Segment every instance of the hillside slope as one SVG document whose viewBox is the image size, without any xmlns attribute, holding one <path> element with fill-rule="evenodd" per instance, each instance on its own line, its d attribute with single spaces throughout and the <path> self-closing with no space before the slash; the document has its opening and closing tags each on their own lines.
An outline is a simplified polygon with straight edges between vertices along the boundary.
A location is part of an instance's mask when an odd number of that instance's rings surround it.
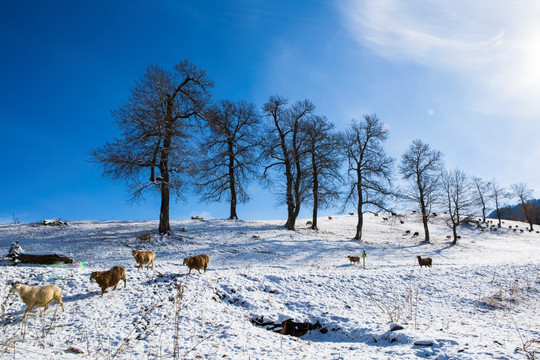
<svg viewBox="0 0 540 360">
<path fill-rule="evenodd" d="M 173 358 L 175 349 L 180 358 L 276 359 L 281 358 L 361 359 L 416 358 L 458 359 L 524 358 L 523 341 L 540 338 L 540 234 L 514 231 L 507 226 L 525 228 L 525 224 L 506 221 L 503 229 L 482 232 L 473 226 L 460 228 L 461 239 L 455 247 L 445 237 L 451 233 L 441 217 L 435 218 L 430 228 L 433 242 L 428 244 L 406 234 L 406 230 L 422 232 L 422 225 L 416 214 L 405 214 L 400 219 L 365 216 L 364 242 L 352 241 L 357 216 L 338 216 L 320 219 L 318 232 L 301 226 L 294 232 L 284 230 L 280 221 L 183 220 L 171 222 L 175 236 L 162 238 L 154 234 L 151 243 L 137 241 L 136 236 L 156 230 L 157 221 L 81 221 L 57 228 L 22 224 L 0 225 L 0 246 L 6 253 L 12 241 L 18 241 L 26 253 L 63 253 L 73 257 L 78 264 L 58 266 L 3 266 L 1 274 L 2 324 L 0 354 L 5 357 L 32 355 L 41 358 Z M 8 290 L 14 280 L 36 285 L 53 283 L 63 288 L 66 311 L 62 312 L 54 303 L 42 317 L 41 310 L 30 314 L 25 328 L 21 320 L 26 306 Z M 90 272 L 106 270 L 115 265 L 126 267 L 128 284 L 101 296 L 98 284 L 89 281 Z M 287 319 L 319 325 L 301 337 L 281 335 L 267 329 Z M 157 257 L 155 270 L 137 270 L 131 249 L 155 250 Z M 206 252 L 211 258 L 207 273 L 188 273 L 182 258 Z M 347 255 L 361 255 L 364 249 L 366 253 L 366 267 L 348 262 Z M 433 268 L 419 268 L 416 255 L 433 257 Z M 389 322 L 400 323 L 405 329 L 389 332 Z M 68 351 L 69 346 L 82 351 L 82 355 Z M 184 291 L 179 297 L 178 284 Z"/>
</svg>

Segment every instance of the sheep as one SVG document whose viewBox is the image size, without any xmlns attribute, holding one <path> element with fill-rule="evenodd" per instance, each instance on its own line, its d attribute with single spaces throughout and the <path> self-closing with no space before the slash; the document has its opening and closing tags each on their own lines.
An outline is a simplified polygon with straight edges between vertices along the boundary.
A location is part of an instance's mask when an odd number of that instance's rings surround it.
<svg viewBox="0 0 540 360">
<path fill-rule="evenodd" d="M 313 225 L 312 221 L 307 221 L 306 223 L 306 227 L 307 226 Z"/>
<path fill-rule="evenodd" d="M 333 219 L 332 216 L 328 216 L 328 220 L 332 220 Z"/>
<path fill-rule="evenodd" d="M 132 254 L 136 261 L 139 266 L 138 265 L 138 270 L 145 265 L 147 265 L 147 269 L 149 269 L 149 266 L 152 265 L 152 270 L 154 270 L 155 254 L 154 252 L 150 251 L 149 251 L 132 250 Z"/>
<path fill-rule="evenodd" d="M 405 233 L 406 235 L 410 235 L 411 234 L 411 230 L 406 230 Z"/>
<path fill-rule="evenodd" d="M 359 263 L 360 259 L 360 257 L 356 256 L 347 256 L 351 264 L 355 263 Z"/>
<path fill-rule="evenodd" d="M 120 266 L 115 266 L 108 271 L 100 272 L 96 271 L 91 273 L 90 281 L 95 280 L 100 287 L 102 291 L 101 296 L 106 292 L 107 292 L 107 288 L 114 286 L 113 290 L 116 290 L 118 284 L 120 280 L 124 280 L 124 287 L 127 287 L 126 280 L 125 271 L 124 267 Z"/>
<path fill-rule="evenodd" d="M 446 239 L 451 239 L 451 237 L 452 236 L 448 235 L 447 234 Z"/>
<path fill-rule="evenodd" d="M 204 272 L 206 272 L 209 261 L 209 256 L 205 254 L 200 254 L 195 256 L 184 258 L 183 264 L 188 266 L 189 270 L 188 274 L 190 274 L 192 269 L 196 269 L 199 273 L 200 275 L 200 269 L 204 268 Z"/>
<path fill-rule="evenodd" d="M 55 301 L 61 305 L 64 312 L 65 310 L 64 305 L 61 298 L 62 294 L 62 290 L 58 286 L 52 285 L 38 286 L 34 287 L 18 283 L 14 283 L 9 292 L 12 293 L 18 293 L 20 298 L 27 306 L 26 310 L 23 316 L 23 320 L 26 317 L 28 312 L 35 306 L 44 306 L 44 311 L 48 309 L 49 305 L 52 301 Z"/>
<path fill-rule="evenodd" d="M 432 265 L 432 259 L 429 257 L 422 258 L 419 254 L 417 257 L 420 267 L 424 266 L 429 267 L 433 266 Z"/>
<path fill-rule="evenodd" d="M 349 213 L 350 216 L 354 216 L 354 213 L 350 212 L 352 213 Z"/>
<path fill-rule="evenodd" d="M 148 233 L 146 234 L 144 234 L 137 237 L 138 240 L 143 241 L 150 241 L 152 238 L 152 234 Z"/>
<path fill-rule="evenodd" d="M 414 232 L 413 237 L 419 236 L 419 232 Z"/>
<path fill-rule="evenodd" d="M 386 221 L 390 220 L 386 217 L 381 218 L 384 220 L 382 221 Z"/>
</svg>

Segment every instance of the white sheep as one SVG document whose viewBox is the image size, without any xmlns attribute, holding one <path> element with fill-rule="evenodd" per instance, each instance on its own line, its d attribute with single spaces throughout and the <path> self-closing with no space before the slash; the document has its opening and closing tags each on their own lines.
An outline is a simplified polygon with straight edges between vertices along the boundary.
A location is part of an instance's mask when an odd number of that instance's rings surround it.
<svg viewBox="0 0 540 360">
<path fill-rule="evenodd" d="M 14 283 L 9 293 L 18 293 L 20 298 L 28 306 L 24 314 L 23 319 L 26 317 L 28 312 L 35 306 L 45 306 L 44 311 L 48 309 L 49 305 L 52 301 L 55 301 L 61 305 L 64 312 L 65 310 L 64 305 L 61 298 L 62 294 L 62 290 L 56 285 L 52 285 L 38 286 L 34 287 L 18 283 Z"/>
</svg>

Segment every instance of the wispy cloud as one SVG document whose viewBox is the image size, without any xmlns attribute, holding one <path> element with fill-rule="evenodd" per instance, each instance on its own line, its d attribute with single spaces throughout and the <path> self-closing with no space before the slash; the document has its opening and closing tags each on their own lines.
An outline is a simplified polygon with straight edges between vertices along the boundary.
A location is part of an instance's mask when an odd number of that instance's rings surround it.
<svg viewBox="0 0 540 360">
<path fill-rule="evenodd" d="M 394 0 L 360 1 L 351 0 L 342 3 L 342 13 L 353 38 L 379 56 L 398 62 L 411 62 L 460 74 L 479 92 L 483 94 L 476 105 L 479 111 L 500 111 L 500 106 L 506 106 L 525 115 L 539 114 L 540 108 L 540 22 L 540 2 L 533 0 L 510 1 L 506 2 L 456 0 L 447 3 L 431 0 L 404 1 Z"/>
</svg>

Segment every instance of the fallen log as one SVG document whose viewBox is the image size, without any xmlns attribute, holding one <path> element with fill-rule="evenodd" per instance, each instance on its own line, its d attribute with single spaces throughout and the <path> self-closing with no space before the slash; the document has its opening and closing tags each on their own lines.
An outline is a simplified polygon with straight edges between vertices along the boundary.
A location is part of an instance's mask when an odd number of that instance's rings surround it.
<svg viewBox="0 0 540 360">
<path fill-rule="evenodd" d="M 72 264 L 74 260 L 68 257 L 56 254 L 33 255 L 31 254 L 19 254 L 14 258 L 22 262 L 20 263 L 32 264 L 53 265 L 51 264 L 59 263 Z"/>
</svg>

